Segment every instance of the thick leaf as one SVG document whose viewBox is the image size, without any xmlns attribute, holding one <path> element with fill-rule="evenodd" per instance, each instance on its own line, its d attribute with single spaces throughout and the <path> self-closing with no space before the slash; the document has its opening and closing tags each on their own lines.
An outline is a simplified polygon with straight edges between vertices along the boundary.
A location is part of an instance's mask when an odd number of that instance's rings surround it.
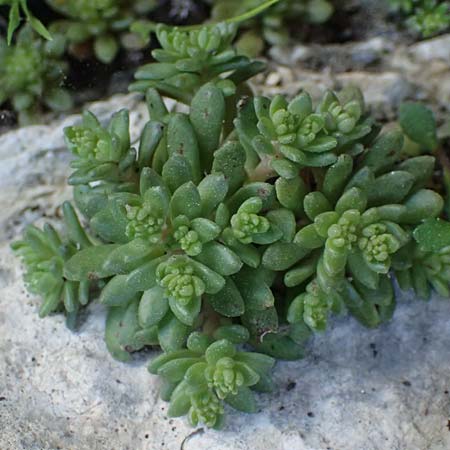
<svg viewBox="0 0 450 450">
<path fill-rule="evenodd" d="M 169 298 L 169 305 L 171 310 L 176 317 L 179 321 L 186 325 L 192 326 L 197 318 L 200 312 L 202 303 L 200 298 L 195 298 L 190 301 L 186 306 L 182 304 L 173 298 Z"/>
<path fill-rule="evenodd" d="M 259 270 L 254 270 L 246 267 L 233 277 L 233 279 L 243 298 L 246 306 L 245 308 L 263 310 L 271 307 L 274 305 L 275 299 L 271 290 L 263 278 L 263 276 Z"/>
<path fill-rule="evenodd" d="M 138 301 L 134 301 L 122 307 L 114 307 L 109 309 L 106 321 L 105 334 L 105 340 L 108 350 L 115 359 L 122 361 L 126 361 L 130 360 L 130 351 L 135 350 L 131 347 L 130 349 L 130 344 L 135 334 L 139 329 L 137 313 L 138 305 Z"/>
<path fill-rule="evenodd" d="M 144 291 L 154 287 L 157 283 L 156 278 L 156 270 L 159 264 L 167 258 L 165 256 L 152 260 L 144 264 L 131 272 L 127 277 L 126 282 L 130 289 L 134 290 L 135 292 Z"/>
<path fill-rule="evenodd" d="M 117 275 L 111 279 L 102 290 L 100 295 L 99 302 L 111 306 L 120 306 L 128 303 L 135 295 L 136 291 L 130 288 L 129 284 L 127 282 L 127 275 Z"/>
<path fill-rule="evenodd" d="M 217 207 L 226 197 L 228 189 L 228 182 L 224 174 L 220 173 L 214 173 L 209 175 L 208 175 L 202 180 L 198 186 L 198 189 L 201 200 L 203 214 L 207 216 L 214 211 Z"/>
<path fill-rule="evenodd" d="M 246 176 L 244 167 L 246 159 L 245 150 L 239 142 L 234 142 L 227 142 L 219 149 L 214 154 L 214 159 L 212 169 L 212 173 L 222 173 L 225 177 L 228 183 L 230 193 L 233 193 L 241 185 Z"/>
<path fill-rule="evenodd" d="M 408 137 L 415 142 L 421 145 L 422 148 L 427 151 L 433 151 L 438 145 L 436 122 L 433 112 L 424 105 L 420 103 L 410 102 L 406 102 L 401 105 L 399 113 L 399 120 L 403 130 Z"/>
<path fill-rule="evenodd" d="M 149 245 L 148 242 L 143 239 L 136 239 L 117 248 L 111 252 L 104 262 L 103 268 L 116 274 L 126 274 L 150 260 L 160 256 L 164 253 L 163 247 Z"/>
<path fill-rule="evenodd" d="M 363 159 L 362 166 L 365 166 L 371 169 L 376 173 L 389 169 L 398 159 L 402 149 L 404 139 L 403 134 L 399 131 L 394 130 L 383 134 L 377 139 Z"/>
<path fill-rule="evenodd" d="M 94 215 L 90 222 L 92 228 L 103 240 L 111 242 L 125 243 L 129 240 L 126 234 L 126 227 L 128 223 L 126 215 L 125 209 L 118 205 L 118 203 L 114 201 L 110 201 L 105 205 L 106 206 Z"/>
<path fill-rule="evenodd" d="M 368 200 L 370 205 L 377 205 L 402 203 L 402 201 L 410 191 L 415 181 L 414 176 L 405 171 L 392 171 L 383 175 L 382 175 L 376 179 L 366 191 L 368 195 Z"/>
<path fill-rule="evenodd" d="M 303 201 L 307 191 L 307 187 L 302 178 L 297 176 L 297 177 L 288 180 L 283 178 L 278 178 L 275 183 L 276 195 L 281 205 L 293 211 L 297 217 L 300 216 L 303 210 Z"/>
<path fill-rule="evenodd" d="M 445 247 L 450 246 L 450 223 L 436 218 L 438 219 L 429 219 L 415 229 L 413 233 L 414 238 L 419 244 L 422 249 L 426 251 L 436 253 Z"/>
<path fill-rule="evenodd" d="M 204 245 L 201 253 L 195 259 L 221 275 L 228 276 L 237 273 L 241 268 L 243 263 L 236 253 L 235 253 L 227 247 L 216 242 L 211 242 Z"/>
<path fill-rule="evenodd" d="M 172 218 L 175 218 L 180 215 L 184 215 L 187 217 L 192 219 L 201 215 L 201 199 L 198 191 L 196 187 L 192 182 L 188 182 L 179 187 L 173 194 L 170 204 Z"/>
<path fill-rule="evenodd" d="M 175 153 L 178 153 L 183 156 L 189 161 L 192 171 L 194 182 L 197 183 L 200 179 L 200 169 L 199 148 L 197 138 L 187 115 L 181 114 L 176 114 L 171 116 L 168 126 L 167 133 L 167 148 L 169 156 Z"/>
<path fill-rule="evenodd" d="M 78 252 L 67 261 L 65 262 L 64 269 L 64 275 L 67 279 L 76 281 L 95 280 L 108 277 L 115 274 L 114 272 L 103 267 L 104 261 L 108 258 L 112 251 L 116 250 L 120 246 L 117 244 L 107 244 L 103 245 L 89 247 Z"/>
<path fill-rule="evenodd" d="M 297 360 L 304 357 L 304 352 L 303 348 L 297 344 L 288 336 L 282 335 L 281 334 L 267 333 L 260 344 L 256 345 L 257 350 L 265 353 L 277 359 L 290 360 Z"/>
<path fill-rule="evenodd" d="M 225 117 L 225 100 L 222 91 L 212 83 L 208 83 L 200 88 L 192 100 L 190 111 L 190 120 L 198 138 L 202 168 L 206 171 L 210 171 L 213 158 L 213 153 L 218 147 L 222 129 L 222 125 Z"/>
<path fill-rule="evenodd" d="M 259 340 L 263 336 L 271 332 L 276 332 L 278 329 L 278 317 L 276 309 L 273 307 L 263 310 L 247 309 L 245 313 L 242 317 L 242 322 L 247 328 L 254 339 Z"/>
<path fill-rule="evenodd" d="M 255 398 L 253 392 L 247 387 L 240 387 L 236 395 L 229 394 L 225 399 L 226 404 L 227 403 L 235 409 L 242 412 L 249 413 L 255 413 L 257 410 L 257 406 Z"/>
<path fill-rule="evenodd" d="M 435 192 L 427 189 L 423 189 L 418 191 L 407 199 L 404 205 L 407 209 L 401 217 L 401 222 L 412 224 L 416 224 L 426 219 L 437 217 L 442 211 L 444 204 L 444 202 L 441 196 Z M 395 222 L 399 222 L 394 220 L 393 220 Z"/>
<path fill-rule="evenodd" d="M 237 287 L 231 278 L 227 278 L 224 288 L 216 294 L 207 296 L 206 298 L 208 302 L 216 312 L 226 317 L 239 317 L 244 313 L 245 309 L 244 301 Z"/>
<path fill-rule="evenodd" d="M 144 328 L 150 327 L 160 322 L 166 314 L 169 308 L 168 300 L 164 296 L 164 290 L 158 286 L 145 291 L 140 300 L 138 314 L 140 325 Z"/>
<path fill-rule="evenodd" d="M 235 213 L 242 204 L 247 200 L 253 197 L 259 197 L 262 201 L 262 210 L 270 209 L 273 207 L 276 201 L 276 198 L 274 186 L 268 183 L 256 182 L 255 183 L 251 183 L 244 186 L 235 193 L 227 203 L 232 213 Z"/>
<path fill-rule="evenodd" d="M 304 201 L 304 208 L 305 212 L 310 219 L 314 221 L 315 217 L 324 212 L 332 210 L 332 206 L 326 197 L 319 191 L 315 191 L 310 193 L 305 196 Z"/>
<path fill-rule="evenodd" d="M 283 271 L 291 267 L 301 259 L 308 254 L 309 250 L 305 249 L 294 243 L 278 242 L 268 246 L 263 255 L 262 263 L 265 268 L 276 271 Z"/>
<path fill-rule="evenodd" d="M 236 350 L 234 345 L 226 340 L 222 339 L 224 340 L 215 341 L 215 342 L 209 346 L 205 353 L 205 356 L 208 363 L 212 365 L 216 364 L 221 358 L 228 357 L 232 358 L 236 354 Z"/>
<path fill-rule="evenodd" d="M 190 327 L 180 322 L 172 313 L 168 313 L 165 317 L 160 323 L 158 329 L 158 339 L 162 349 L 166 352 L 173 352 L 182 348 L 186 340 L 190 330 Z"/>
<path fill-rule="evenodd" d="M 186 183 L 193 180 L 193 176 L 191 167 L 189 162 L 184 156 L 177 153 L 173 153 L 163 167 L 162 173 L 162 177 L 167 186 L 171 192 L 175 192 L 177 188 Z"/>
</svg>

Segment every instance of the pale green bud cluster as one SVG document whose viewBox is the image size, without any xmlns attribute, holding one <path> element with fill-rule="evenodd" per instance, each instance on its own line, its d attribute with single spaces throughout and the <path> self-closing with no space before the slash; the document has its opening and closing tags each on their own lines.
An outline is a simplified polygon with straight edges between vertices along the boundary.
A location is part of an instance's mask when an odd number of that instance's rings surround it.
<svg viewBox="0 0 450 450">
<path fill-rule="evenodd" d="M 335 224 L 331 225 L 328 231 L 328 238 L 327 242 L 333 247 L 340 249 L 351 250 L 356 243 L 358 239 L 360 219 L 360 213 L 356 210 L 346 210 Z"/>
<path fill-rule="evenodd" d="M 195 394 L 191 396 L 191 407 L 188 414 L 189 420 L 193 426 L 197 426 L 200 422 L 211 428 L 215 426 L 220 416 L 224 415 L 224 409 L 222 404 L 214 393 L 207 389 L 206 391 Z"/>
<path fill-rule="evenodd" d="M 157 278 L 159 285 L 165 289 L 165 296 L 173 298 L 182 305 L 187 305 L 193 300 L 200 297 L 205 291 L 205 283 L 197 276 L 196 276 L 194 267 L 187 262 L 181 260 L 177 260 L 172 263 L 163 263 L 158 266 L 157 273 Z"/>
<path fill-rule="evenodd" d="M 68 66 L 61 58 L 63 52 L 50 42 L 46 42 L 28 25 L 23 27 L 17 35 L 15 45 L 8 45 L 5 39 L 0 38 L 0 83 L 2 87 L 0 91 L 0 105 L 9 100 L 14 108 L 19 114 L 19 121 L 25 124 L 35 122 L 39 114 L 46 108 L 56 111 L 65 111 L 72 107 L 72 99 L 68 92 L 62 87 Z"/>
<path fill-rule="evenodd" d="M 362 229 L 362 237 L 358 240 L 358 245 L 367 260 L 371 262 L 385 262 L 389 259 L 390 255 L 396 252 L 400 247 L 399 241 L 391 234 L 386 232 L 388 228 L 382 224 L 373 224 Z"/>
<path fill-rule="evenodd" d="M 145 203 L 140 206 L 134 206 L 126 205 L 126 215 L 129 222 L 126 228 L 126 233 L 130 240 L 138 238 L 145 240 L 152 244 L 155 244 L 161 240 L 161 235 L 165 222 L 164 218 L 153 216 L 152 205 Z"/>
<path fill-rule="evenodd" d="M 164 51 L 170 54 L 173 59 L 193 58 L 198 57 L 208 59 L 213 55 L 219 53 L 229 46 L 236 33 L 236 26 L 232 24 L 227 24 L 223 23 L 215 27 L 204 27 L 198 30 L 184 31 L 174 28 L 170 29 L 161 25 L 157 31 L 157 37 Z"/>
<path fill-rule="evenodd" d="M 200 254 L 202 250 L 203 246 L 201 242 L 198 234 L 195 230 L 191 230 L 187 225 L 181 225 L 174 233 L 174 238 L 179 244 L 181 248 L 187 255 L 191 256 L 195 256 Z"/>
<path fill-rule="evenodd" d="M 217 395 L 220 399 L 226 398 L 229 394 L 236 395 L 240 387 L 244 385 L 244 377 L 233 359 L 229 357 L 224 357 L 219 360 L 214 367 L 208 367 L 205 372 L 205 377 L 210 388 L 214 388 Z"/>
<path fill-rule="evenodd" d="M 108 135 L 100 129 L 92 129 L 81 126 L 75 126 L 66 132 L 66 136 L 72 147 L 80 158 L 87 159 L 94 159 L 105 162 L 111 160 L 111 141 Z"/>
<path fill-rule="evenodd" d="M 233 232 L 235 237 L 241 242 L 245 244 L 252 242 L 252 237 L 257 234 L 261 234 L 267 232 L 270 227 L 270 223 L 266 218 L 253 213 L 248 213 L 243 211 L 236 214 L 232 217 L 231 222 Z"/>
</svg>

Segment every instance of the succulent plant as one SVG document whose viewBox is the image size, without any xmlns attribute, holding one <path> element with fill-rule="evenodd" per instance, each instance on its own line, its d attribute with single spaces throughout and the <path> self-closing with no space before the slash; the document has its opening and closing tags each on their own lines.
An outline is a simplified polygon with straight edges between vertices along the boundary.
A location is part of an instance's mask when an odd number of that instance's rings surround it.
<svg viewBox="0 0 450 450">
<path fill-rule="evenodd" d="M 46 41 L 35 35 L 33 31 L 28 25 L 21 29 L 13 46 L 8 46 L 5 40 L 0 40 L 0 82 L 2 86 L 0 93 L 0 104 L 10 101 L 14 109 L 19 115 L 19 122 L 24 123 L 33 122 L 43 105 L 55 111 L 67 111 L 72 105 L 72 98 L 68 91 L 62 87 L 67 69 L 67 65 L 61 58 L 63 49 L 58 40 Z"/>
<path fill-rule="evenodd" d="M 157 62 L 142 66 L 135 74 L 136 82 L 131 85 L 131 90 L 143 92 L 150 88 L 155 88 L 163 94 L 189 104 L 195 92 L 205 83 L 211 82 L 221 89 L 227 97 L 234 95 L 236 91 L 236 87 L 262 70 L 264 65 L 239 54 L 230 46 L 237 33 L 237 24 L 221 23 L 215 26 L 205 26 L 197 29 L 189 30 L 175 28 L 171 29 L 161 24 L 156 27 L 156 34 L 161 47 L 152 51 L 152 55 Z"/>
<path fill-rule="evenodd" d="M 52 34 L 61 36 L 67 41 L 70 51 L 76 55 L 82 55 L 86 52 L 79 51 L 80 46 L 92 42 L 94 53 L 98 60 L 104 63 L 110 63 L 116 56 L 121 45 L 132 48 L 143 46 L 148 43 L 137 34 L 133 36 L 130 32 L 131 25 L 138 19 L 144 17 L 157 6 L 157 2 L 153 0 L 134 0 L 130 1 L 118 0 L 46 0 L 50 7 L 67 18 L 52 23 L 50 29 Z"/>
<path fill-rule="evenodd" d="M 164 397 L 170 402 L 169 415 L 176 417 L 187 414 L 192 425 L 203 423 L 209 427 L 220 428 L 223 423 L 223 402 L 227 403 L 236 409 L 245 412 L 255 412 L 256 406 L 254 395 L 251 389 L 265 391 L 272 383 L 269 373 L 275 362 L 273 358 L 259 353 L 240 351 L 236 348 L 236 344 L 244 343 L 248 335 L 246 328 L 238 325 L 227 325 L 217 328 L 213 337 L 199 332 L 194 332 L 188 337 L 186 349 L 170 353 L 164 353 L 150 362 L 149 371 L 162 377 L 167 386 L 164 390 Z M 222 334 L 228 338 L 220 338 Z"/>
<path fill-rule="evenodd" d="M 147 73 L 187 73 L 195 68 L 194 81 L 179 96 L 166 78 L 148 79 L 146 98 L 150 119 L 132 148 L 127 111 L 115 113 L 108 124 L 102 124 L 90 113 L 85 113 L 82 123 L 65 129 L 67 144 L 74 157 L 69 181 L 74 187 L 75 204 L 86 219 L 93 238 L 88 245 L 78 245 L 69 258 L 57 259 L 56 283 L 92 283 L 100 289 L 99 301 L 107 307 L 105 341 L 112 356 L 123 361 L 145 346 L 160 346 L 164 353 L 151 362 L 149 369 L 163 378 L 162 398 L 170 402 L 169 416 L 187 415 L 193 425 L 222 426 L 225 403 L 244 412 L 256 411 L 252 390 L 269 391 L 273 386 L 269 373 L 276 359 L 297 359 L 304 356 L 303 344 L 313 332 L 325 330 L 332 314 L 348 313 L 370 328 L 391 319 L 396 303 L 393 281 L 395 276 L 403 287 L 414 286 L 421 296 L 429 286 L 448 296 L 448 249 L 450 245 L 450 224 L 440 219 L 444 200 L 428 187 L 436 164 L 432 155 L 404 156 L 404 133 L 398 129 L 384 132 L 365 111 L 361 93 L 353 89 L 327 94 L 315 109 L 308 94 L 303 92 L 290 101 L 284 98 L 238 97 L 241 92 L 250 92 L 237 68 L 231 76 L 235 88 L 230 96 L 219 74 L 234 70 L 234 63 L 220 65 L 216 59 L 233 61 L 236 53 L 230 49 L 231 35 L 222 42 L 223 25 L 214 31 L 209 27 L 192 34 L 176 31 L 170 36 L 161 28 L 163 49 L 158 55 L 164 62 L 155 63 Z M 407 114 L 408 135 L 433 139 L 418 111 Z M 28 255 L 28 244 L 19 243 L 13 246 L 28 259 L 32 273 L 40 274 L 40 261 L 53 257 L 52 251 L 36 258 Z M 182 97 L 184 112 L 168 111 L 160 93 Z M 199 43 L 214 39 L 213 53 L 204 53 Z M 240 60 L 245 68 L 253 64 L 248 58 Z M 192 41 L 177 40 L 192 35 Z M 192 59 L 186 59 L 193 44 Z"/>
<path fill-rule="evenodd" d="M 46 317 L 51 313 L 62 309 L 66 312 L 68 325 L 71 329 L 75 326 L 78 313 L 90 300 L 90 293 L 91 281 L 87 279 L 80 282 L 66 280 L 63 273 L 65 262 L 80 250 L 93 246 L 92 242 L 82 227 L 71 204 L 67 201 L 63 206 L 63 210 L 67 234 L 63 239 L 51 224 L 45 224 L 42 231 L 31 224 L 25 231 L 23 239 L 13 243 L 12 248 L 23 261 L 26 267 L 26 274 L 24 278 L 29 291 L 42 297 L 43 301 L 39 311 L 39 317 Z"/>
<path fill-rule="evenodd" d="M 364 145 L 376 131 L 373 119 L 365 114 L 364 103 L 361 93 L 355 89 L 348 89 L 337 95 L 330 91 L 326 93 L 321 102 L 314 111 L 311 98 L 308 93 L 303 92 L 290 101 L 279 95 L 270 100 L 264 97 L 257 97 L 241 105 L 236 124 L 236 129 L 242 144 L 249 154 L 253 155 L 254 176 L 261 180 L 265 180 L 277 174 L 288 179 L 295 179 L 300 167 L 326 167 L 336 162 L 339 155 L 344 152 L 350 156 L 356 156 L 364 150 Z"/>
<path fill-rule="evenodd" d="M 406 22 L 409 27 L 413 30 L 420 33 L 425 37 L 429 37 L 447 30 L 450 26 L 450 3 L 446 1 L 432 0 L 388 0 L 393 9 L 399 11 L 408 16 Z"/>
</svg>

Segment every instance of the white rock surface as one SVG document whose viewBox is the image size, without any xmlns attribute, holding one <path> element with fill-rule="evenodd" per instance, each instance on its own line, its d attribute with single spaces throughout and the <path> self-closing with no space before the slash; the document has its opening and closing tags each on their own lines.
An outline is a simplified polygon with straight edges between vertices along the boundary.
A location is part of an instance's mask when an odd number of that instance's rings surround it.
<svg viewBox="0 0 450 450">
<path fill-rule="evenodd" d="M 275 371 L 277 390 L 271 395 L 259 395 L 260 413 L 251 416 L 231 412 L 225 431 L 191 430 L 183 419 L 166 418 L 167 405 L 158 398 L 158 380 L 146 372 L 145 365 L 152 355 L 151 351 L 141 352 L 130 365 L 115 361 L 108 355 L 103 339 L 103 310 L 95 304 L 81 329 L 76 333 L 66 330 L 62 316 L 53 316 L 41 321 L 37 315 L 39 299 L 26 293 L 21 278 L 20 266 L 9 250 L 10 238 L 16 238 L 24 223 L 42 216 L 53 220 L 58 213 L 57 205 L 71 193 L 64 185 L 68 157 L 64 152 L 59 123 L 53 126 L 23 129 L 0 137 L 0 225 L 5 232 L 0 241 L 0 450 L 279 450 L 448 450 L 450 446 L 450 302 L 438 299 L 425 303 L 402 298 L 393 322 L 377 330 L 366 330 L 349 318 L 339 318 L 324 336 L 317 336 L 310 346 L 307 359 L 299 362 L 278 364 Z M 102 117 L 119 106 L 130 105 L 140 112 L 142 107 L 133 96 L 105 102 Z M 141 115 L 138 111 L 133 116 L 133 126 L 138 127 Z M 63 122 L 68 125 L 78 118 L 72 117 Z"/>
</svg>

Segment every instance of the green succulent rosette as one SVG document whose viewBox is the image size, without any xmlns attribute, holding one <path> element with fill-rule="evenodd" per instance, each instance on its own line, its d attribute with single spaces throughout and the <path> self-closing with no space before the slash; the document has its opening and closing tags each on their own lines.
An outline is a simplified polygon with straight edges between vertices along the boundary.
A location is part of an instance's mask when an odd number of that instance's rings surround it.
<svg viewBox="0 0 450 450">
<path fill-rule="evenodd" d="M 22 239 L 14 242 L 12 246 L 13 251 L 21 258 L 25 266 L 24 280 L 30 292 L 42 297 L 43 301 L 39 310 L 39 317 L 45 317 L 56 311 L 63 310 L 67 318 L 67 324 L 71 329 L 76 325 L 78 313 L 90 301 L 90 289 L 92 281 L 87 279 L 77 282 L 66 280 L 63 273 L 65 262 L 82 249 L 90 248 L 94 245 L 83 229 L 71 204 L 67 202 L 62 206 L 68 235 L 62 238 L 52 225 L 47 223 L 41 230 L 32 225 L 28 226 Z"/>
<path fill-rule="evenodd" d="M 339 155 L 344 153 L 354 156 L 359 155 L 376 132 L 373 120 L 364 114 L 364 102 L 360 92 L 354 88 L 341 92 L 341 99 L 331 91 L 327 92 L 318 107 L 314 110 L 311 98 L 308 93 L 301 93 L 290 102 L 280 95 L 275 96 L 272 100 L 264 97 L 256 97 L 253 101 L 242 104 L 235 123 L 240 141 L 252 157 L 250 161 L 255 177 L 263 180 L 276 176 L 291 179 L 295 178 L 302 167 L 326 167 L 336 162 Z"/>
<path fill-rule="evenodd" d="M 239 54 L 231 45 L 237 33 L 237 25 L 223 22 L 215 26 L 204 26 L 198 29 L 187 31 L 176 28 L 171 29 L 161 24 L 156 29 L 156 34 L 161 47 L 152 51 L 152 55 L 157 62 L 148 64 L 139 68 L 135 74 L 136 81 L 129 87 L 133 91 L 145 92 L 150 88 L 154 88 L 165 95 L 185 103 L 189 104 L 196 91 L 203 85 L 208 82 L 214 83 L 223 93 L 226 97 L 233 96 L 241 84 L 263 70 L 265 66 L 262 62 L 252 61 L 247 57 Z"/>
<path fill-rule="evenodd" d="M 160 376 L 166 384 L 164 390 L 164 399 L 170 402 L 168 413 L 171 418 L 187 414 L 192 425 L 196 426 L 201 423 L 209 427 L 219 428 L 223 425 L 224 403 L 240 411 L 249 413 L 256 411 L 256 404 L 252 389 L 265 391 L 271 387 L 272 383 L 269 373 L 275 363 L 271 357 L 258 353 L 241 351 L 236 348 L 236 344 L 240 344 L 246 341 L 246 329 L 238 326 L 224 326 L 217 329 L 215 337 L 225 334 L 228 338 L 215 340 L 208 336 L 197 332 L 191 334 L 187 342 L 187 349 L 170 354 L 166 353 L 156 358 L 150 363 L 149 371 Z"/>
<path fill-rule="evenodd" d="M 19 122 L 25 124 L 34 122 L 44 107 L 57 112 L 67 111 L 72 105 L 72 98 L 68 91 L 62 87 L 67 69 L 67 65 L 62 59 L 63 48 L 58 40 L 44 41 L 41 37 L 37 36 L 30 26 L 24 26 L 18 34 L 14 45 L 9 46 L 4 39 L 0 39 L 0 80 L 2 87 L 0 94 L 0 105 L 9 101 L 19 117 Z"/>
<path fill-rule="evenodd" d="M 138 0 L 125 1 L 121 0 L 64 0 L 46 0 L 49 6 L 54 10 L 66 18 L 53 22 L 50 28 L 51 34 L 63 37 L 69 47 L 69 51 L 77 56 L 84 54 L 78 51 L 78 47 L 92 42 L 93 51 L 97 59 L 103 63 L 108 64 L 114 60 L 118 53 L 121 46 L 132 48 L 139 48 L 148 43 L 148 39 L 144 39 L 139 35 L 130 33 L 131 26 L 139 17 L 144 17 L 157 6 L 157 2 L 153 0 L 148 1 Z"/>
</svg>

